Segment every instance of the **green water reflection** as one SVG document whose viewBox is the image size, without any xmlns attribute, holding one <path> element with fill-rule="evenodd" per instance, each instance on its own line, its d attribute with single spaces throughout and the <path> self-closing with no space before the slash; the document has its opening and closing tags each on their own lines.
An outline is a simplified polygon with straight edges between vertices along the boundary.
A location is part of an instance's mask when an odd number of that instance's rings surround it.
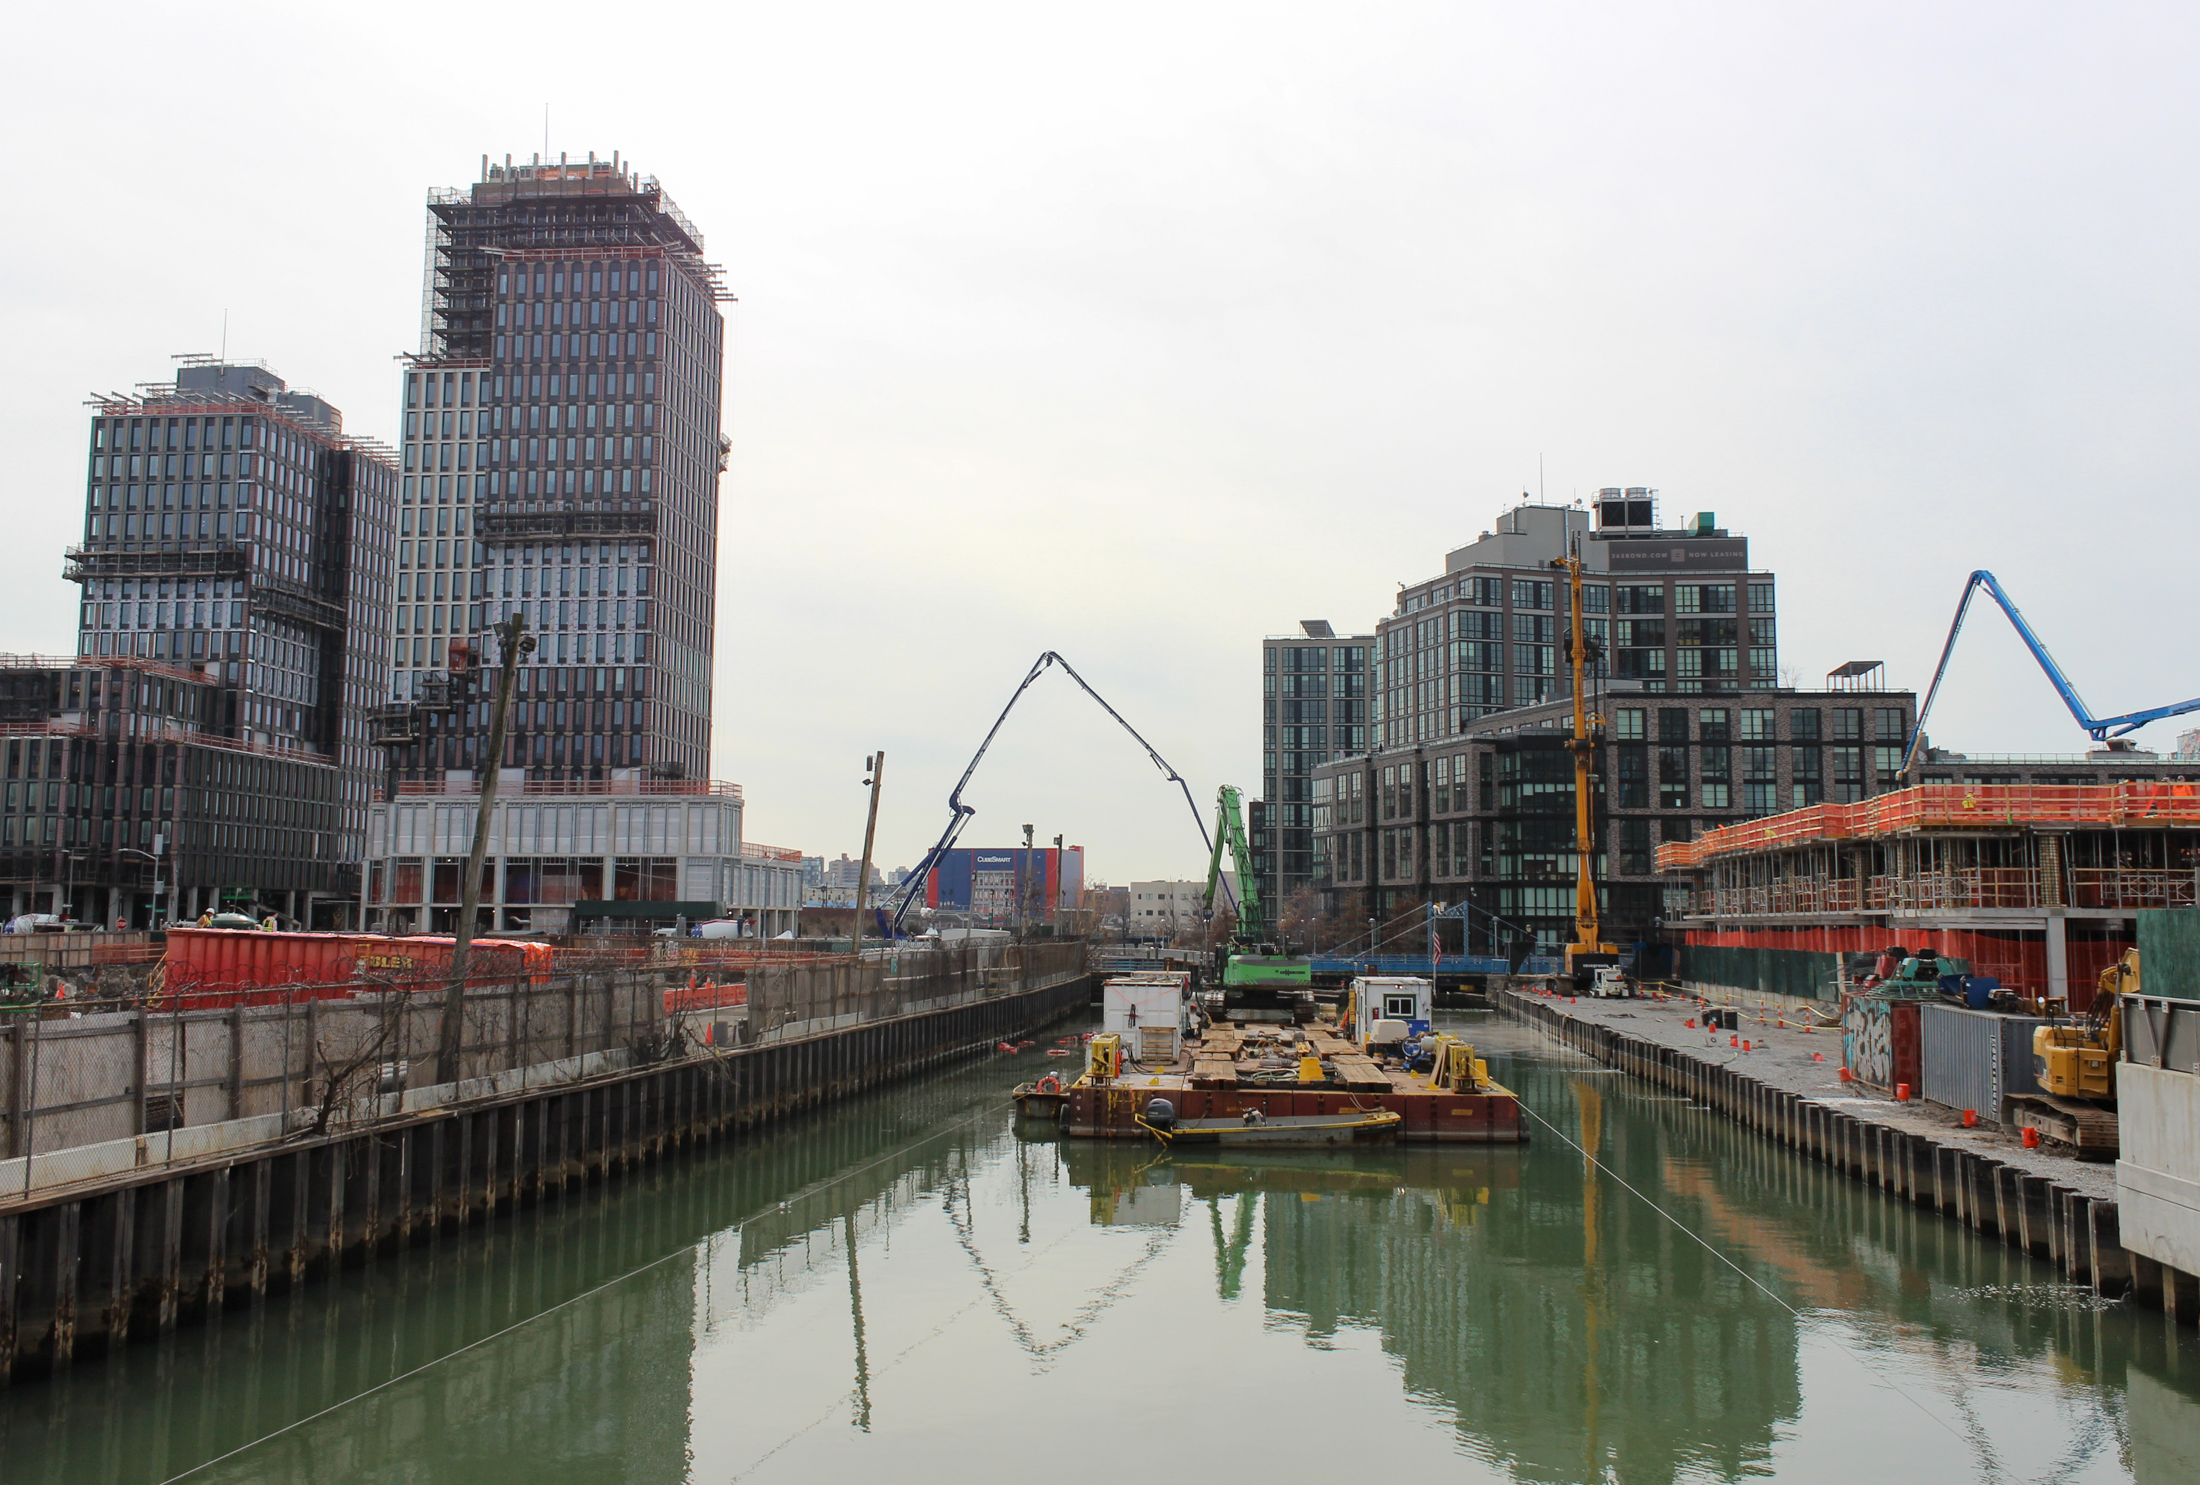
<svg viewBox="0 0 2200 1485">
<path fill-rule="evenodd" d="M 1137 1480 L 1248 1474 L 1291 1480 L 1434 1468 L 1447 1480 L 2200 1479 L 2200 1354 L 2157 1316 L 2096 1305 L 2029 1260 L 1790 1156 L 1680 1100 L 1657 1096 L 1508 1029 L 1480 1025 L 1497 1071 L 1552 1126 L 1527 1147 L 1163 1159 L 1151 1147 L 1064 1143 L 1013 1127 L 999 1100 L 1039 1059 L 997 1059 L 890 1091 L 365 1270 L 302 1294 L 0 1396 L 0 1481 L 326 1481 Z M 1554 1130 L 1597 1152 L 1591 1167 Z"/>
</svg>

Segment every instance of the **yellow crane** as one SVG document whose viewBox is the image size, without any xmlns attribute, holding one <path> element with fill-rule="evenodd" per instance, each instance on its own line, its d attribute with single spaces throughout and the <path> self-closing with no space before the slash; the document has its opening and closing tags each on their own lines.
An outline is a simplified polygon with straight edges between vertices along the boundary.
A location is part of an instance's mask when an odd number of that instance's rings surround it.
<svg viewBox="0 0 2200 1485">
<path fill-rule="evenodd" d="M 1563 951 L 1566 974 L 1581 985 L 1597 966 L 1619 964 L 1618 948 L 1602 940 L 1594 867 L 1596 837 L 1593 786 L 1595 736 L 1604 719 L 1591 713 L 1586 683 L 1589 666 L 1603 651 L 1585 637 L 1583 571 L 1577 536 L 1575 548 L 1550 564 L 1566 573 L 1569 592 L 1569 624 L 1565 647 L 1570 668 L 1573 700 L 1572 731 L 1567 745 L 1573 759 L 1577 865 L 1574 941 Z"/>
</svg>

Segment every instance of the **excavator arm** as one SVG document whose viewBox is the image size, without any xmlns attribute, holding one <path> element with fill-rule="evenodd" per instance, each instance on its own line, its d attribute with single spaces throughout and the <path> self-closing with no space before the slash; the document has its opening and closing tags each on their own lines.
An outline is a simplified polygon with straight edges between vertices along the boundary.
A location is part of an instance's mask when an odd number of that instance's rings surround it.
<svg viewBox="0 0 2200 1485">
<path fill-rule="evenodd" d="M 1264 910 L 1242 820 L 1241 791 L 1234 786 L 1223 785 L 1218 792 L 1217 820 L 1211 845 L 1209 875 L 1204 900 L 1205 914 L 1212 917 L 1218 886 L 1227 898 L 1228 886 L 1222 875 L 1222 857 L 1227 845 L 1237 874 L 1239 903 L 1236 938 L 1257 943 L 1267 938 Z"/>
</svg>

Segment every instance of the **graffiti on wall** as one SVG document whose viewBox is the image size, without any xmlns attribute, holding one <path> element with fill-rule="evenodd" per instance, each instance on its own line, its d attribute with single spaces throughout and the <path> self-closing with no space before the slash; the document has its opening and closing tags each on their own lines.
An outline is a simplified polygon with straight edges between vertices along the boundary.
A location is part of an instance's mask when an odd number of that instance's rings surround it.
<svg viewBox="0 0 2200 1485">
<path fill-rule="evenodd" d="M 1883 1088 L 1893 1085 L 1894 1057 L 1891 1008 L 1884 1002 L 1855 999 L 1843 1013 L 1843 1048 L 1845 1064 L 1857 1081 Z"/>
</svg>

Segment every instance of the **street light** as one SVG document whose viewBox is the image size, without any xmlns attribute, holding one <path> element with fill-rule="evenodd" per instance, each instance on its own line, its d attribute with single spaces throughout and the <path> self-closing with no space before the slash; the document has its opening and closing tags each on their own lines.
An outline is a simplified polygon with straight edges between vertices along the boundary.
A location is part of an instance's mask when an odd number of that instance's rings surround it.
<svg viewBox="0 0 2200 1485">
<path fill-rule="evenodd" d="M 138 848 L 120 847 L 118 853 L 143 857 L 154 862 L 154 876 L 151 911 L 155 922 L 148 926 L 157 927 L 160 914 L 160 902 L 163 890 L 162 871 L 165 834 L 155 834 L 153 842 L 153 849 L 149 852 Z"/>
<path fill-rule="evenodd" d="M 74 865 L 84 854 L 76 851 L 64 850 L 59 853 L 67 864 L 64 869 L 65 885 L 59 916 L 65 925 L 72 919 L 73 907 Z"/>
</svg>

